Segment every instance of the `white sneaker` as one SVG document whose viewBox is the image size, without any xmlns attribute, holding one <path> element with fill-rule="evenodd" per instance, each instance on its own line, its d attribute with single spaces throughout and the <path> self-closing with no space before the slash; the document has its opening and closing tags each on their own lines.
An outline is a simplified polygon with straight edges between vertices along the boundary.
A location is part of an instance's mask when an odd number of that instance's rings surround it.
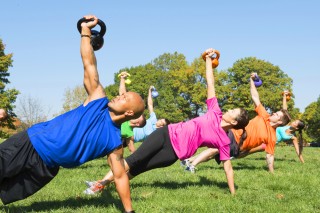
<svg viewBox="0 0 320 213">
<path fill-rule="evenodd" d="M 191 172 L 191 173 L 195 173 L 196 167 L 191 164 L 185 168 L 185 170 Z"/>
<path fill-rule="evenodd" d="M 180 163 L 181 166 L 184 167 L 189 167 L 190 166 L 190 162 L 187 158 L 186 160 L 182 160 Z"/>
<path fill-rule="evenodd" d="M 95 181 L 91 182 L 89 181 L 84 182 L 88 185 L 88 188 L 82 193 L 89 195 L 94 195 L 102 192 L 105 187 L 105 185 L 101 184 L 101 181 Z"/>
<path fill-rule="evenodd" d="M 97 181 L 85 181 L 86 186 L 89 187 L 89 188 L 97 183 Z"/>
</svg>

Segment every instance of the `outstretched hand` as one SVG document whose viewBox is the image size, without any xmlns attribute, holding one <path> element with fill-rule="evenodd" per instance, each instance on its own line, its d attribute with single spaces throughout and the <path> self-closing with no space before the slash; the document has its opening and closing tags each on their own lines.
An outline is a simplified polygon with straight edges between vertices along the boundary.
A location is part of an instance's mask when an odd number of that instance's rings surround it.
<svg viewBox="0 0 320 213">
<path fill-rule="evenodd" d="M 94 28 L 98 23 L 98 18 L 96 16 L 92 15 L 87 15 L 83 17 L 87 20 L 91 20 L 87 22 L 82 22 L 81 25 L 81 27 L 88 27 L 90 29 Z"/>
<path fill-rule="evenodd" d="M 204 51 L 207 53 L 206 58 L 210 58 L 215 54 L 215 50 L 212 48 L 210 48 Z"/>
<path fill-rule="evenodd" d="M 251 73 L 250 78 L 254 80 L 256 77 L 257 73 Z"/>
<path fill-rule="evenodd" d="M 121 78 L 125 78 L 131 75 L 127 72 L 125 71 L 122 72 L 117 76 Z"/>
</svg>

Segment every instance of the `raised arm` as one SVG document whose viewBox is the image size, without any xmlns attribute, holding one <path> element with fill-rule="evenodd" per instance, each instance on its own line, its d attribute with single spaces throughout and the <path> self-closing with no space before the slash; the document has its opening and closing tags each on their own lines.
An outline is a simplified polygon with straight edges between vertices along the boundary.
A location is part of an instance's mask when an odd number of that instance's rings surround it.
<svg viewBox="0 0 320 213">
<path fill-rule="evenodd" d="M 261 104 L 259 97 L 259 95 L 253 80 L 255 77 L 255 73 L 252 73 L 250 77 L 250 91 L 252 99 L 256 108 L 258 106 Z"/>
<path fill-rule="evenodd" d="M 152 95 L 151 94 L 153 86 L 150 86 L 149 89 L 148 93 L 148 97 L 147 101 L 149 113 L 150 115 L 153 111 L 154 113 L 153 102 Z"/>
<path fill-rule="evenodd" d="M 208 99 L 212 98 L 216 96 L 215 91 L 214 82 L 214 78 L 212 64 L 212 59 L 211 57 L 214 53 L 214 49 L 210 48 L 205 51 L 207 52 L 206 59 L 206 71 L 207 89 L 207 99 Z"/>
<path fill-rule="evenodd" d="M 119 95 L 121 95 L 127 92 L 126 90 L 125 81 L 126 77 L 127 77 L 130 75 L 126 72 L 122 72 L 119 74 L 120 78 L 119 93 Z"/>
<path fill-rule="evenodd" d="M 81 25 L 82 28 L 81 33 L 81 40 L 80 51 L 82 59 L 84 70 L 84 86 L 88 95 L 88 97 L 84 104 L 85 105 L 91 101 L 100 98 L 105 97 L 105 93 L 103 88 L 99 80 L 99 76 L 97 68 L 97 63 L 95 55 L 93 49 L 91 45 L 91 28 L 95 27 L 97 25 L 98 21 L 97 17 L 90 15 L 86 16 L 83 17 L 88 20 L 93 20 L 88 22 L 83 22 Z"/>
<path fill-rule="evenodd" d="M 302 143 L 298 143 L 298 141 L 297 137 L 293 136 L 292 138 L 292 142 L 293 142 L 296 153 L 301 163 L 304 163 L 304 160 L 302 154 L 302 147 L 303 149 Z"/>
<path fill-rule="evenodd" d="M 283 102 L 282 108 L 286 110 L 287 110 L 288 106 L 287 108 L 287 96 L 288 92 L 286 91 L 284 91 L 283 94 L 283 100 L 282 104 Z"/>
</svg>

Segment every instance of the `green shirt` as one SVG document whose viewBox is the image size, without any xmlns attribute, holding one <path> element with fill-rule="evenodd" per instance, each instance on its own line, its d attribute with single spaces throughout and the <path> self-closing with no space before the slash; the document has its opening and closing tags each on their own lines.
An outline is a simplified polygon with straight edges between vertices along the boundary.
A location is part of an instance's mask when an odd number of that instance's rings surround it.
<svg viewBox="0 0 320 213">
<path fill-rule="evenodd" d="M 122 122 L 121 129 L 121 137 L 124 138 L 129 138 L 133 136 L 134 135 L 133 133 L 133 129 L 130 125 L 130 123 L 131 122 L 127 121 L 123 123 Z"/>
</svg>

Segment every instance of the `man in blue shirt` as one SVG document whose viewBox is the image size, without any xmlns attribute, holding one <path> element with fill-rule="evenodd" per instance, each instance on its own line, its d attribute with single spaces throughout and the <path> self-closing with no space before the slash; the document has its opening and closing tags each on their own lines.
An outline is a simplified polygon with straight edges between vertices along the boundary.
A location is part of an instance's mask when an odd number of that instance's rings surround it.
<svg viewBox="0 0 320 213">
<path fill-rule="evenodd" d="M 31 127 L 26 131 L 17 134 L 11 137 L 0 145 L 0 197 L 3 203 L 6 204 L 23 199 L 35 193 L 52 180 L 57 174 L 60 166 L 70 168 L 78 166 L 88 161 L 107 155 L 109 165 L 116 177 L 115 185 L 126 212 L 133 211 L 132 207 L 128 177 L 124 169 L 123 151 L 120 133 L 120 124 L 126 121 L 137 118 L 144 112 L 144 102 L 139 94 L 132 92 L 126 92 L 109 101 L 99 80 L 96 57 L 90 42 L 91 30 L 98 24 L 98 18 L 91 15 L 85 16 L 88 22 L 81 23 L 81 46 L 80 50 L 84 69 L 84 86 L 88 94 L 87 98 L 83 104 L 77 108 L 59 116 L 49 121 L 37 124 Z"/>
</svg>

